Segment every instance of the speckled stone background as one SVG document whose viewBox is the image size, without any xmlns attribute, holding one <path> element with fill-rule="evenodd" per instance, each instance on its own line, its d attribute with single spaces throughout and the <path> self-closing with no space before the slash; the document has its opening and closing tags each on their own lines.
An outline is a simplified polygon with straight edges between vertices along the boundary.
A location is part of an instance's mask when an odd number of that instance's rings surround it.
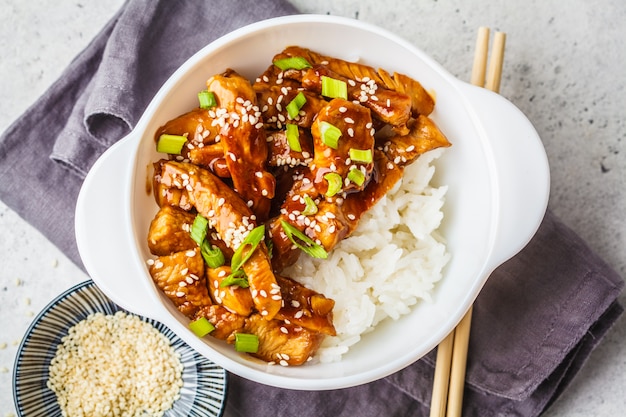
<svg viewBox="0 0 626 417">
<path fill-rule="evenodd" d="M 550 161 L 552 178 L 550 208 L 587 241 L 589 245 L 622 275 L 626 276 L 626 56 L 626 2 L 619 0 L 584 1 L 500 0 L 381 1 L 377 0 L 293 0 L 302 12 L 342 15 L 370 22 L 392 31 L 412 42 L 461 79 L 468 80 L 477 27 L 486 26 L 508 33 L 501 94 L 513 102 L 529 117 L 541 136 Z M 118 0 L 104 2 L 71 0 L 0 0 L 0 131 L 4 129 L 44 92 L 76 54 L 83 49 L 123 2 Z M 87 277 L 35 230 L 0 202 L 0 417 L 15 414 L 12 397 L 12 371 L 17 345 L 35 315 L 56 295 Z M 549 417 L 619 416 L 626 410 L 626 318 L 621 318 L 562 398 L 545 414 Z M 626 304 L 626 295 L 621 295 L 622 304 Z"/>
</svg>

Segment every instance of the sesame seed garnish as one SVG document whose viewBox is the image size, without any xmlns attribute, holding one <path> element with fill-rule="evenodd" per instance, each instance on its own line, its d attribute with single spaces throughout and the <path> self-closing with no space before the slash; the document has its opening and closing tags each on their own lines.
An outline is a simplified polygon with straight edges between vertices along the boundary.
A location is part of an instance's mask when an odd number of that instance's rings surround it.
<svg viewBox="0 0 626 417">
<path fill-rule="evenodd" d="M 181 291 L 177 291 L 179 292 L 176 292 L 176 296 L 180 298 L 184 297 L 185 296 L 185 292 Z"/>
<path fill-rule="evenodd" d="M 287 361 L 283 360 L 282 360 L 278 363 L 282 366 L 287 367 L 289 365 Z"/>
<path fill-rule="evenodd" d="M 196 254 L 195 250 L 189 250 L 187 251 L 186 251 L 185 255 L 188 257 L 194 257 Z"/>
</svg>

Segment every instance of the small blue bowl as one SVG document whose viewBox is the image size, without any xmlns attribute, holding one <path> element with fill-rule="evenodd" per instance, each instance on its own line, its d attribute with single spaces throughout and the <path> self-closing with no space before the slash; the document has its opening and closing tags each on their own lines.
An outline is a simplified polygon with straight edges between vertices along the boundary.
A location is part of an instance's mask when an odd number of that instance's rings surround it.
<svg viewBox="0 0 626 417">
<path fill-rule="evenodd" d="M 26 417 L 53 417 L 62 416 L 55 394 L 47 386 L 50 364 L 62 339 L 71 327 L 94 313 L 112 314 L 123 309 L 108 299 L 92 281 L 88 280 L 71 288 L 56 298 L 40 312 L 27 331 L 18 350 L 14 368 L 13 381 L 13 393 L 15 405 L 18 415 Z M 179 398 L 165 414 L 166 417 L 219 417 L 223 415 L 227 391 L 227 374 L 225 370 L 199 354 L 161 323 L 141 317 L 141 319 L 151 324 L 169 339 L 173 347 L 180 355 L 180 360 L 184 367 L 182 376 L 183 382 Z"/>
</svg>

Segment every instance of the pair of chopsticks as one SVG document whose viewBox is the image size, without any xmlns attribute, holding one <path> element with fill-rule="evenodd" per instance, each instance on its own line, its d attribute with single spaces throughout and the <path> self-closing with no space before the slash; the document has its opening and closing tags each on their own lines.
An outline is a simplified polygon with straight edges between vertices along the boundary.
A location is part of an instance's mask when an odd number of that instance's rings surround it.
<svg viewBox="0 0 626 417">
<path fill-rule="evenodd" d="M 431 402 L 430 417 L 457 417 L 461 416 L 466 369 L 467 356 L 473 307 L 470 307 L 455 329 L 438 345 Z M 502 72 L 506 34 L 502 32 L 495 32 L 492 46 L 491 57 L 488 58 L 490 30 L 485 27 L 480 27 L 477 36 L 473 67 L 471 77 L 471 84 L 483 87 L 495 92 L 499 92 Z"/>
</svg>

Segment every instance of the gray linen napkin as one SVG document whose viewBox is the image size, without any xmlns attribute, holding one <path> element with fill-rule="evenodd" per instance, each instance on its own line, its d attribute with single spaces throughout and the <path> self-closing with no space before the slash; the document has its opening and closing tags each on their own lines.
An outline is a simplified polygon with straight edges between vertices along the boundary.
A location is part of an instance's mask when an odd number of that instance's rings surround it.
<svg viewBox="0 0 626 417">
<path fill-rule="evenodd" d="M 167 78 L 183 61 L 212 40 L 240 26 L 263 19 L 298 12 L 291 5 L 282 0 L 189 2 L 142 0 L 129 0 L 41 98 L 0 136 L 0 199 L 39 230 L 81 267 L 73 231 L 75 203 L 84 175 L 104 150 L 131 130 L 152 97 Z M 568 385 L 588 356 L 624 309 L 614 301 L 624 285 L 622 279 L 591 251 L 579 237 L 548 212 L 537 234 L 523 251 L 494 272 L 475 304 L 469 354 L 464 409 L 465 416 L 536 416 L 548 407 Z M 294 391 L 264 386 L 230 375 L 226 416 L 419 416 L 428 415 L 435 351 L 396 374 L 366 385 L 342 390 L 315 392 Z"/>
</svg>

